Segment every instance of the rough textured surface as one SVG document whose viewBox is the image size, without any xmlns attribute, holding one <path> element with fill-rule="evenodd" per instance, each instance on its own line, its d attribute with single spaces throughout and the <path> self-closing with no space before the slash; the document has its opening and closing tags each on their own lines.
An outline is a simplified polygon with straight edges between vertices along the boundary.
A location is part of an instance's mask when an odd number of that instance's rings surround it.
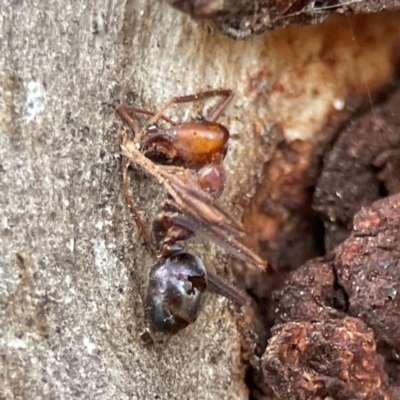
<svg viewBox="0 0 400 400">
<path fill-rule="evenodd" d="M 252 90 L 266 95 L 270 113 L 265 116 L 259 115 L 256 126 L 261 135 L 266 126 L 273 126 L 268 131 L 268 144 L 273 152 L 267 150 L 261 182 L 245 212 L 244 221 L 250 234 L 246 239 L 250 247 L 259 249 L 259 253 L 269 260 L 273 267 L 282 271 L 299 267 L 308 259 L 322 254 L 315 251 L 314 232 L 320 228 L 315 222 L 312 206 L 314 188 L 321 170 L 324 166 L 322 155 L 334 146 L 337 138 L 345 126 L 363 110 L 370 110 L 367 124 L 375 123 L 376 94 L 383 83 L 394 76 L 396 55 L 400 41 L 398 15 L 389 13 L 364 16 L 330 18 L 320 25 L 304 27 L 293 26 L 257 37 L 265 41 L 262 48 L 265 55 L 278 54 L 277 58 L 271 58 L 269 65 L 260 61 L 251 76 Z M 385 141 L 382 131 L 376 130 L 377 142 Z M 382 120 L 390 114 L 384 115 L 382 103 Z M 327 188 L 332 179 L 326 179 Z M 338 180 L 338 185 L 345 184 Z M 336 166 L 332 163 L 333 172 Z M 283 65 L 281 69 L 274 67 Z"/>
<path fill-rule="evenodd" d="M 393 347 L 398 355 L 400 351 L 400 271 L 399 267 L 400 259 L 399 229 L 400 225 L 400 193 L 374 203 L 370 208 L 363 208 L 356 216 L 354 220 L 354 230 L 349 239 L 335 249 L 333 264 L 337 274 L 338 282 L 348 295 L 349 309 L 349 314 L 363 320 L 374 330 L 378 343 Z"/>
<path fill-rule="evenodd" d="M 335 289 L 335 278 L 333 269 L 331 265 L 323 260 L 319 259 L 315 259 L 308 262 L 297 270 L 291 275 L 290 279 L 279 292 L 274 293 L 275 301 L 277 302 L 275 310 L 276 317 L 275 324 L 290 322 L 311 321 L 318 321 L 330 319 L 335 319 L 344 317 L 347 306 L 345 297 L 337 287 Z"/>
<path fill-rule="evenodd" d="M 388 379 L 383 368 L 383 357 L 377 355 L 373 332 L 361 321 L 355 318 L 345 317 L 344 319 L 310 323 L 310 322 L 297 323 L 293 322 L 274 328 L 274 337 L 270 340 L 267 351 L 263 357 L 263 369 L 266 381 L 270 383 L 281 400 L 331 399 L 338 400 L 368 399 L 373 400 L 389 400 L 385 388 Z"/>
<path fill-rule="evenodd" d="M 324 222 L 325 230 L 325 247 L 329 251 L 343 241 L 344 237 L 350 234 L 352 227 L 353 217 L 362 207 L 370 204 L 384 195 L 400 192 L 400 166 L 399 162 L 400 148 L 400 119 L 398 112 L 400 105 L 400 89 L 388 96 L 382 104 L 376 105 L 358 117 L 351 120 L 340 133 L 332 148 L 325 157 L 321 174 L 316 185 L 313 201 L 313 208 Z"/>
<path fill-rule="evenodd" d="M 324 259 L 311 260 L 293 273 L 285 287 L 275 294 L 276 304 L 276 325 L 272 330 L 273 335 L 264 354 L 262 368 L 265 380 L 282 399 L 324 398 L 328 396 L 334 399 L 397 399 L 399 388 L 399 322 L 400 309 L 399 300 L 399 247 L 398 242 L 400 222 L 400 193 L 376 202 L 360 211 L 354 218 L 354 228 L 351 236 Z"/>
<path fill-rule="evenodd" d="M 320 1 L 300 0 L 202 0 L 166 0 L 171 4 L 186 12 L 191 13 L 195 18 L 203 17 L 215 19 L 216 24 L 224 33 L 237 39 L 243 39 L 262 32 L 291 24 L 314 24 L 319 23 L 334 13 L 350 15 L 361 13 L 375 13 L 381 11 L 390 11 L 399 10 L 400 4 L 399 0 L 324 0 Z"/>
<path fill-rule="evenodd" d="M 190 94 L 211 88 L 233 88 L 237 96 L 221 121 L 230 128 L 231 138 L 227 160 L 228 182 L 222 202 L 238 216 L 253 192 L 265 161 L 270 160 L 278 141 L 313 140 L 333 110 L 342 106 L 350 89 L 380 83 L 391 74 L 391 49 L 398 41 L 399 17 L 395 15 L 373 18 L 350 25 L 348 20 L 333 19 L 329 24 L 302 29 L 297 27 L 237 43 L 222 35 L 205 21 L 196 22 L 162 2 L 150 2 L 143 0 L 17 2 L 5 0 L 0 11 L 0 274 L 1 398 L 84 398 L 239 399 L 249 397 L 244 378 L 246 365 L 241 358 L 249 359 L 252 343 L 242 344 L 242 332 L 247 325 L 231 303 L 211 295 L 197 323 L 166 343 L 146 347 L 139 339 L 144 325 L 142 295 L 153 260 L 142 244 L 122 195 L 119 156 L 120 130 L 125 128 L 115 115 L 113 105 L 128 102 L 154 110 L 174 95 Z M 150 224 L 162 195 L 157 185 L 143 171 L 131 170 L 132 191 L 146 223 Z M 193 242 L 190 248 L 202 257 L 209 268 L 225 274 L 228 269 L 225 252 L 208 243 Z M 189 104 L 172 110 L 167 114 L 178 120 L 200 112 L 202 106 Z M 350 26 L 363 34 L 369 46 L 354 46 Z M 279 126 L 279 136 L 270 135 L 272 125 Z M 335 74 L 329 64 L 333 57 L 338 67 Z"/>
<path fill-rule="evenodd" d="M 202 89 L 209 84 L 224 85 L 212 76 L 208 82 L 199 81 L 177 87 L 173 65 L 171 50 L 181 38 L 178 33 L 185 21 L 166 5 L 155 3 L 152 11 L 147 1 L 90 1 L 66 2 L 48 1 L 35 3 L 5 1 L 0 10 L 1 59 L 0 64 L 0 352 L 1 399 L 51 398 L 142 399 L 146 398 L 177 399 L 247 398 L 247 389 L 244 383 L 245 368 L 241 360 L 241 335 L 236 327 L 237 315 L 226 300 L 211 295 L 197 323 L 166 343 L 147 347 L 140 342 L 140 335 L 144 326 L 142 296 L 152 260 L 138 238 L 132 218 L 122 196 L 119 154 L 120 137 L 115 125 L 120 124 L 111 106 L 119 100 L 122 89 L 144 105 L 155 107 L 177 92 L 184 94 Z M 140 207 L 147 203 L 145 219 L 149 222 L 159 200 L 157 186 L 141 172 L 133 172 L 133 188 Z M 208 256 L 204 257 L 211 267 L 216 250 L 207 246 Z M 176 57 L 184 53 L 188 43 L 181 45 Z M 161 63 L 167 51 L 171 58 Z M 160 29 L 151 30 L 155 23 Z"/>
</svg>

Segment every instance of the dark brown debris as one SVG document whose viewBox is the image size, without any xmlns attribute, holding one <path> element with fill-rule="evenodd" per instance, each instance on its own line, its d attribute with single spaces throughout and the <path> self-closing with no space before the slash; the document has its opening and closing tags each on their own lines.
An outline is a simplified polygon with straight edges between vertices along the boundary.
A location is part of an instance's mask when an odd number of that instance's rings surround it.
<svg viewBox="0 0 400 400">
<path fill-rule="evenodd" d="M 189 13 L 195 18 L 209 18 L 213 20 L 222 32 L 236 39 L 245 39 L 254 34 L 259 34 L 265 31 L 293 24 L 311 24 L 320 23 L 331 14 L 340 14 L 353 15 L 363 13 L 375 13 L 381 11 L 394 11 L 400 9 L 400 0 L 322 0 L 318 1 L 302 0 L 165 0 L 170 4 L 183 11 Z"/>
<path fill-rule="evenodd" d="M 313 399 L 351 400 L 356 399 L 388 399 L 385 390 L 387 378 L 383 368 L 383 358 L 376 353 L 373 332 L 360 320 L 346 316 L 344 319 L 318 322 L 293 322 L 278 326 L 274 330 L 274 337 L 270 340 L 268 348 L 263 357 L 262 363 L 265 379 L 273 388 L 280 399 L 294 399 L 298 400 Z"/>
<path fill-rule="evenodd" d="M 313 202 L 313 208 L 324 222 L 325 228 L 325 246 L 327 250 L 331 250 L 345 239 L 351 233 L 353 217 L 360 209 L 385 195 L 400 192 L 400 121 L 400 91 L 397 91 L 394 95 L 380 105 L 375 106 L 371 110 L 352 120 L 340 134 L 331 151 L 326 155 L 322 172 L 316 186 Z"/>
<path fill-rule="evenodd" d="M 349 298 L 349 314 L 359 318 L 368 324 L 374 331 L 379 344 L 391 346 L 400 354 L 400 210 L 400 193 L 374 203 L 371 207 L 362 209 L 354 218 L 354 229 L 351 237 L 333 251 L 334 259 L 332 263 L 337 274 L 339 286 L 343 287 Z"/>
<path fill-rule="evenodd" d="M 334 272 L 331 265 L 321 259 L 317 259 L 308 262 L 292 274 L 290 280 L 279 292 L 275 292 L 274 296 L 277 303 L 275 324 L 279 324 L 289 322 L 299 322 L 303 321 L 318 322 L 323 320 L 344 318 L 347 305 L 346 294 L 336 285 Z"/>
<path fill-rule="evenodd" d="M 400 193 L 376 202 L 360 211 L 354 218 L 354 228 L 349 238 L 324 259 L 310 261 L 293 273 L 284 288 L 275 294 L 276 308 L 276 324 L 272 331 L 272 336 L 263 357 L 262 366 L 265 382 L 270 384 L 280 399 L 398 399 L 400 376 L 400 242 Z"/>
</svg>

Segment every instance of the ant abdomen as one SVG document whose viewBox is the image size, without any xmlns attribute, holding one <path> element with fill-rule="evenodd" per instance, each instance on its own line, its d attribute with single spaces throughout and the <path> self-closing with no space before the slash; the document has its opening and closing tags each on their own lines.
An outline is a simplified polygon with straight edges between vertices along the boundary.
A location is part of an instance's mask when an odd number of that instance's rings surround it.
<svg viewBox="0 0 400 400">
<path fill-rule="evenodd" d="M 190 253 L 179 253 L 165 258 L 161 258 L 152 268 L 150 273 L 148 290 L 145 303 L 145 312 L 151 328 L 152 332 L 161 332 L 171 334 L 175 334 L 196 320 L 202 308 L 204 297 L 204 293 L 207 288 L 207 273 L 204 265 L 200 258 Z"/>
</svg>

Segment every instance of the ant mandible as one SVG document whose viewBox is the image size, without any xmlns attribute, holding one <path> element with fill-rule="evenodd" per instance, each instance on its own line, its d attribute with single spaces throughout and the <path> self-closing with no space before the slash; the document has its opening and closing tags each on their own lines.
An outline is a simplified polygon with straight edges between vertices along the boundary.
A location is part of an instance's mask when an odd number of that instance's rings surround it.
<svg viewBox="0 0 400 400">
<path fill-rule="evenodd" d="M 265 268 L 267 263 L 237 239 L 243 234 L 242 224 L 231 217 L 216 201 L 223 191 L 225 183 L 225 173 L 222 163 L 227 151 L 229 133 L 226 127 L 216 122 L 233 98 L 232 90 L 219 89 L 188 96 L 173 97 L 157 113 L 127 105 L 121 105 L 116 108 L 118 115 L 129 124 L 135 134 L 134 140 L 124 136 L 122 146 L 123 192 L 127 202 L 138 226 L 150 249 L 160 259 L 151 269 L 148 291 L 145 302 L 146 315 L 152 331 L 175 334 L 197 319 L 203 303 L 203 295 L 208 285 L 215 290 L 240 304 L 252 302 L 249 296 L 223 279 L 207 271 L 200 258 L 190 253 L 184 252 L 184 246 L 177 242 L 191 238 L 196 233 L 213 241 L 237 257 L 260 268 Z M 167 196 L 160 206 L 153 224 L 152 241 L 130 195 L 127 174 L 129 163 L 139 165 L 156 178 L 163 186 Z M 173 104 L 206 99 L 215 96 L 223 96 L 206 118 L 199 118 L 192 121 L 178 124 L 163 114 L 165 110 Z M 129 114 L 138 113 L 152 116 L 147 125 L 140 130 L 137 122 Z M 166 129 L 160 129 L 154 125 L 161 118 L 172 126 Z"/>
</svg>

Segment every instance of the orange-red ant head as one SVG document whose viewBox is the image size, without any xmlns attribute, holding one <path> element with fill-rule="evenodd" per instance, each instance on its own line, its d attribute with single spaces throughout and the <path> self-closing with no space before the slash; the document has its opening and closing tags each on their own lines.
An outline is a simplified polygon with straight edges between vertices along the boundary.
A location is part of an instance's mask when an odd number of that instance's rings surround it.
<svg viewBox="0 0 400 400">
<path fill-rule="evenodd" d="M 140 150 L 147 154 L 154 153 L 156 159 L 158 154 L 161 159 L 166 158 L 165 162 L 184 167 L 194 169 L 198 169 L 219 159 L 223 159 L 227 150 L 227 144 L 229 137 L 229 131 L 222 124 L 202 120 L 179 124 L 167 129 L 147 133 L 142 139 L 140 145 Z"/>
</svg>

